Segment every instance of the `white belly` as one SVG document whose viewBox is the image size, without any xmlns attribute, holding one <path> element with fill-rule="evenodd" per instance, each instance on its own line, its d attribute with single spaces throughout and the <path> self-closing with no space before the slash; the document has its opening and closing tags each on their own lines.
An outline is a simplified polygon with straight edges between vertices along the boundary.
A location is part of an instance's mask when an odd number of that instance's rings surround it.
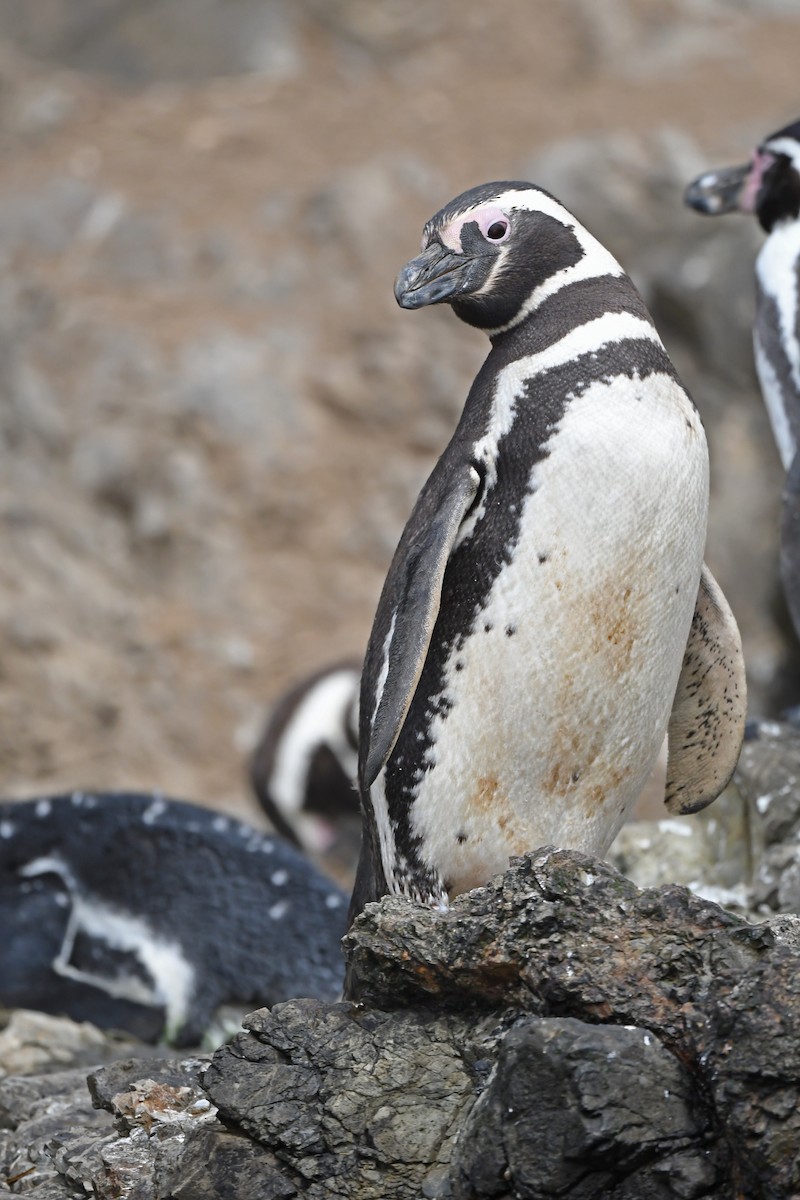
<svg viewBox="0 0 800 1200">
<path fill-rule="evenodd" d="M 548 843 L 603 855 L 644 784 L 664 738 L 697 595 L 705 541 L 708 487 L 707 447 L 700 420 L 680 388 L 667 376 L 651 377 L 644 382 L 621 379 L 592 385 L 569 409 L 549 445 L 550 455 L 534 468 L 514 558 L 498 575 L 474 632 L 448 667 L 444 687 L 453 704 L 446 717 L 433 718 L 431 769 L 423 775 L 413 806 L 413 830 L 423 838 L 421 853 L 456 895 L 506 868 L 509 857 Z"/>
</svg>

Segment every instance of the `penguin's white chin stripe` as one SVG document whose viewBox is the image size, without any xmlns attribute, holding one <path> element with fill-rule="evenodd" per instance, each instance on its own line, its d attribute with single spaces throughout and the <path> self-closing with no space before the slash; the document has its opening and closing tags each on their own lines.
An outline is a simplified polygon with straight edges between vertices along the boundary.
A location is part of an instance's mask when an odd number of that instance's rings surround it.
<svg viewBox="0 0 800 1200">
<path fill-rule="evenodd" d="M 800 171 L 800 143 L 793 138 L 787 137 L 781 137 L 770 140 L 764 144 L 762 148 L 770 153 L 784 155 L 789 158 L 797 170 Z"/>
<path fill-rule="evenodd" d="M 554 273 L 534 288 L 511 320 L 503 325 L 485 331 L 491 339 L 517 326 L 539 307 L 546 300 L 565 287 L 580 281 L 603 277 L 619 277 L 625 274 L 616 258 L 556 200 L 537 190 L 504 193 L 497 201 L 498 206 L 506 208 L 510 212 L 515 209 L 522 211 L 539 212 L 558 221 L 571 231 L 583 253 L 577 263 Z M 493 272 L 489 287 L 497 279 L 497 272 Z"/>
<path fill-rule="evenodd" d="M 538 188 L 533 187 L 528 190 L 512 189 L 502 193 L 490 202 L 494 206 L 508 213 L 514 211 L 541 212 L 558 220 L 566 226 L 577 227 L 577 221 L 567 208 L 554 198 Z"/>
</svg>

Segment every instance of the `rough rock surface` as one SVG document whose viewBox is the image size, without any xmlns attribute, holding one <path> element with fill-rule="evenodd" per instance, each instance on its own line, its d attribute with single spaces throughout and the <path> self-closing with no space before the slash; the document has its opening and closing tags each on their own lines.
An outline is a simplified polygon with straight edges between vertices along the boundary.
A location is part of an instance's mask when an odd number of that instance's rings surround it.
<svg viewBox="0 0 800 1200">
<path fill-rule="evenodd" d="M 415 911 L 412 923 L 395 900 L 370 910 L 350 936 L 350 987 L 366 1004 L 415 1003 L 425 995 L 448 1007 L 470 997 L 473 1003 L 512 1005 L 541 1016 L 573 1016 L 585 1021 L 637 1026 L 652 1035 L 688 1069 L 703 1133 L 702 1160 L 715 1162 L 715 1187 L 743 1187 L 747 1196 L 791 1195 L 800 1185 L 800 1119 L 796 1111 L 800 1073 L 799 964 L 795 953 L 764 926 L 756 928 L 677 887 L 643 892 L 604 865 L 566 852 L 542 852 L 519 861 L 507 875 L 455 902 L 447 915 Z"/>
<path fill-rule="evenodd" d="M 736 776 L 738 790 L 748 803 L 749 823 L 753 863 L 751 890 L 751 905 L 756 911 L 800 914 L 800 750 L 800 730 L 794 725 L 776 722 L 753 722 L 741 754 Z"/>
<path fill-rule="evenodd" d="M 103 1032 L 89 1022 L 77 1022 L 65 1017 L 53 1016 L 42 1012 L 20 1009 L 6 1014 L 0 1008 L 0 1077 L 29 1075 L 75 1067 L 87 1067 L 127 1056 L 160 1055 L 161 1051 L 121 1032 Z"/>
<path fill-rule="evenodd" d="M 152 1200 L 156 1197 L 177 1200 L 220 1200 L 227 1196 L 243 1200 L 296 1195 L 293 1186 L 283 1179 L 270 1154 L 248 1139 L 227 1130 L 219 1122 L 199 1082 L 205 1059 L 166 1062 L 123 1060 L 89 1075 L 87 1088 L 86 1070 L 0 1083 L 0 1197 L 23 1194 L 39 1200 L 62 1200 L 87 1193 L 110 1200 Z M 10 1193 L 2 1190 L 3 1179 L 14 1189 Z"/>
<path fill-rule="evenodd" d="M 131 1196 L 138 1200 L 307 1197 L 314 1200 L 510 1200 L 514 1197 L 637 1200 L 785 1200 L 800 1190 L 800 944 L 793 917 L 756 927 L 679 887 L 641 890 L 603 863 L 569 852 L 543 850 L 515 861 L 505 875 L 455 901 L 447 914 L 435 913 L 394 898 L 367 907 L 347 938 L 350 983 L 359 1003 L 294 1000 L 250 1015 L 242 1033 L 208 1060 L 124 1062 L 91 1073 L 88 1087 L 103 1112 L 91 1111 L 78 1072 L 0 1082 L 0 1181 L 39 1200 L 66 1200 L 79 1184 L 99 1197 Z"/>
</svg>

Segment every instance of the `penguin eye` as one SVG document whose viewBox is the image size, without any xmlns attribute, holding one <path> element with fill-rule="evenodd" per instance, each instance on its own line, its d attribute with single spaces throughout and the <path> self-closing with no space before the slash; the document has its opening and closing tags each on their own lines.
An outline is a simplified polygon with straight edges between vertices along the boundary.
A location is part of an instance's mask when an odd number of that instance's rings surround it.
<svg viewBox="0 0 800 1200">
<path fill-rule="evenodd" d="M 504 238 L 508 231 L 508 224 L 504 222 L 498 221 L 492 224 L 487 231 L 486 235 L 489 240 L 496 241 L 500 241 Z"/>
</svg>

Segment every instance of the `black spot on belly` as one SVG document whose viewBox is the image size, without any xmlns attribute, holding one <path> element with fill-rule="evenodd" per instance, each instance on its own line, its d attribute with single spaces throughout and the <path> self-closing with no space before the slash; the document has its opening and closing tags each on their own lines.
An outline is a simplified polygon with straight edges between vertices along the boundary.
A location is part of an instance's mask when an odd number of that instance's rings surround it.
<svg viewBox="0 0 800 1200">
<path fill-rule="evenodd" d="M 484 625 L 484 631 L 487 633 L 493 630 L 493 624 L 490 622 L 486 622 Z"/>
<path fill-rule="evenodd" d="M 456 839 L 458 844 L 462 845 L 468 840 L 468 836 L 464 832 L 460 832 L 456 835 Z"/>
<path fill-rule="evenodd" d="M 464 664 L 462 660 L 456 660 L 454 668 L 456 672 L 462 671 L 464 667 Z"/>
<path fill-rule="evenodd" d="M 505 635 L 508 637 L 512 637 L 516 632 L 516 627 L 512 624 L 505 627 Z"/>
<path fill-rule="evenodd" d="M 539 553 L 538 556 L 538 562 L 541 564 L 547 563 L 549 555 L 545 553 Z"/>
</svg>

